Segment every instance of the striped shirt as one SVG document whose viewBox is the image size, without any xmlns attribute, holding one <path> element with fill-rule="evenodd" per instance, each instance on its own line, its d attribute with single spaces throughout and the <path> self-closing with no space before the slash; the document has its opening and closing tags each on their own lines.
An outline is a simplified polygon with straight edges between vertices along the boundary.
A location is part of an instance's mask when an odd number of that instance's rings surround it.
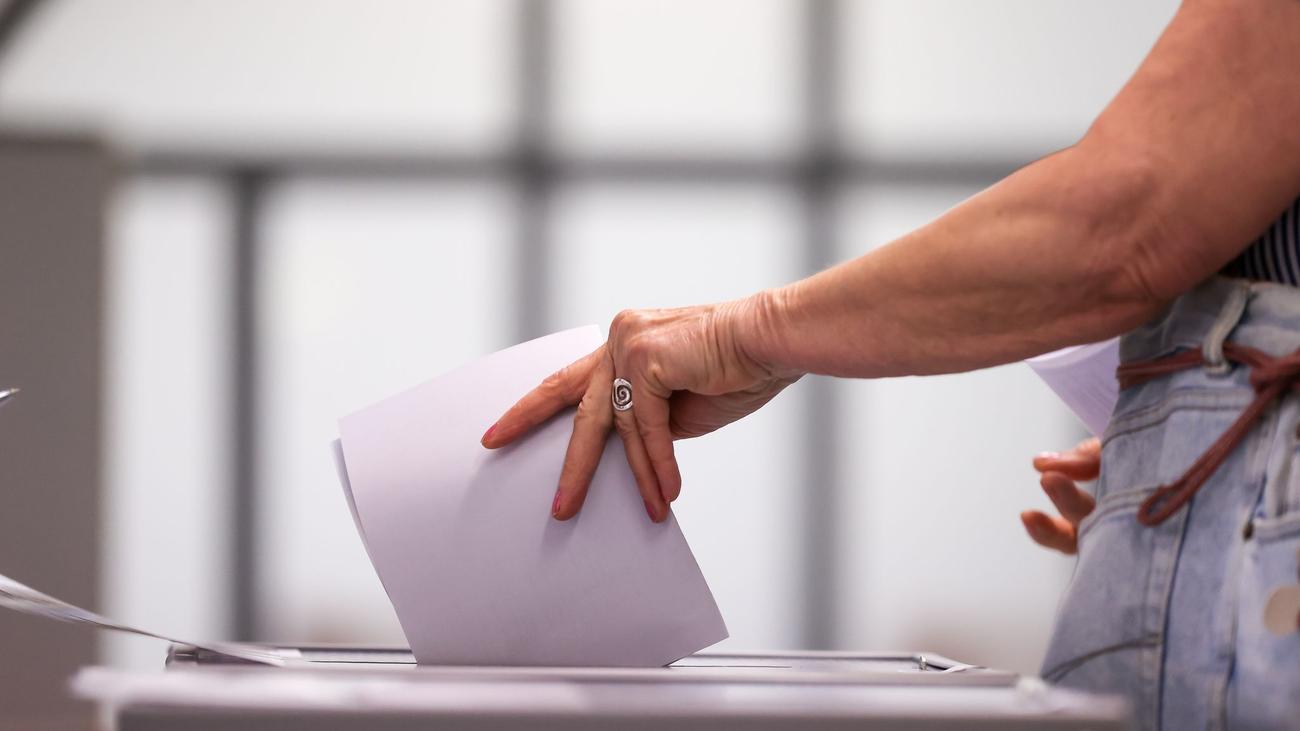
<svg viewBox="0 0 1300 731">
<path fill-rule="evenodd" d="M 1254 280 L 1267 281 L 1300 286 L 1300 199 L 1298 199 L 1257 239 L 1223 270 L 1228 275 Z"/>
</svg>

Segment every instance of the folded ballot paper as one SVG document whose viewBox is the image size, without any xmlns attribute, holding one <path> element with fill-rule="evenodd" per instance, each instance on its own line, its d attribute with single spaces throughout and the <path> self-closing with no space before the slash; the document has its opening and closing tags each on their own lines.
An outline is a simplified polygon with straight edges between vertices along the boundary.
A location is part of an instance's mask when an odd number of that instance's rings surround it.
<svg viewBox="0 0 1300 731">
<path fill-rule="evenodd" d="M 1107 341 L 1071 347 L 1029 359 L 1025 361 L 1048 385 L 1096 437 L 1102 435 L 1118 400 L 1118 384 L 1115 371 L 1119 364 L 1119 339 L 1115 338 Z"/>
<path fill-rule="evenodd" d="M 728 632 L 707 584 L 674 517 L 658 525 L 648 519 L 618 438 L 610 438 L 581 513 L 565 523 L 551 519 L 550 510 L 571 430 L 571 412 L 562 413 L 513 446 L 490 452 L 479 445 L 482 432 L 521 396 L 549 374 L 597 348 L 603 339 L 596 327 L 587 327 L 554 334 L 498 352 L 340 419 L 335 454 L 343 486 L 359 533 L 419 664 L 602 666 L 663 666 L 726 638 Z"/>
</svg>

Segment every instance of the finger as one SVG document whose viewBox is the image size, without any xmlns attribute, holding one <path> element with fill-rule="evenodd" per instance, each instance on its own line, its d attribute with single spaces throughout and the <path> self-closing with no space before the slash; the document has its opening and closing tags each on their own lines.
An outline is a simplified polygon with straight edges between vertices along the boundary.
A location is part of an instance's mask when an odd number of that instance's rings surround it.
<svg viewBox="0 0 1300 731">
<path fill-rule="evenodd" d="M 494 449 L 505 446 L 522 436 L 560 411 L 580 402 L 587 388 L 592 373 L 605 358 L 605 345 L 590 354 L 550 375 L 503 414 L 483 435 L 481 443 L 485 448 Z"/>
<path fill-rule="evenodd" d="M 1037 455 L 1033 461 L 1034 468 L 1040 472 L 1054 471 L 1062 473 L 1071 479 L 1085 481 L 1096 479 L 1100 469 L 1100 441 L 1094 438 L 1085 441 L 1069 451 L 1062 453 L 1045 453 Z"/>
<path fill-rule="evenodd" d="M 631 385 L 631 408 L 622 411 L 614 409 L 615 427 L 623 440 L 648 513 L 655 523 L 667 518 L 667 503 L 680 492 L 680 476 L 673 451 L 668 423 L 668 399 L 673 391 L 663 388 L 660 378 L 648 377 L 646 341 L 628 341 L 626 328 L 611 327 L 611 338 L 608 344 L 616 376 L 627 380 Z M 644 436 L 648 432 L 654 440 L 648 445 Z M 617 330 L 623 330 L 623 336 L 616 335 Z"/>
<path fill-rule="evenodd" d="M 1061 518 L 1047 515 L 1037 511 L 1023 511 L 1020 517 L 1027 532 L 1034 542 L 1048 549 L 1055 550 L 1068 555 L 1073 555 L 1077 550 L 1077 541 L 1075 527 Z"/>
<path fill-rule="evenodd" d="M 667 502 L 675 501 L 680 494 L 681 478 L 679 467 L 674 455 L 673 438 L 669 423 L 669 400 L 652 393 L 645 393 L 650 389 L 642 389 L 641 393 L 635 393 L 636 402 L 631 412 L 634 416 L 637 427 L 660 488 L 662 498 Z"/>
<path fill-rule="evenodd" d="M 1095 509 L 1095 499 L 1085 491 L 1079 488 L 1073 480 L 1058 472 L 1046 472 L 1041 477 L 1040 484 L 1063 518 L 1075 526 Z"/>
<path fill-rule="evenodd" d="M 752 392 L 737 392 L 720 396 L 710 396 L 684 391 L 673 392 L 669 400 L 669 426 L 673 439 L 678 440 L 696 437 L 710 433 L 749 414 L 765 405 L 781 392 L 784 386 L 776 388 L 766 388 Z"/>
<path fill-rule="evenodd" d="M 1092 437 L 1081 442 L 1073 449 L 1080 454 L 1090 456 L 1094 458 L 1100 459 L 1101 449 L 1101 444 L 1100 439 L 1096 437 Z"/>
<path fill-rule="evenodd" d="M 669 398 L 669 425 L 672 436 L 675 440 L 693 438 L 713 432 L 720 427 L 716 402 L 718 398 L 685 391 L 677 391 Z"/>
<path fill-rule="evenodd" d="M 566 520 L 576 515 L 583 505 L 593 476 L 601 460 L 613 420 L 610 398 L 613 376 L 613 364 L 607 356 L 598 365 L 592 374 L 586 391 L 575 414 L 573 428 L 552 507 L 552 516 L 560 520 Z"/>
<path fill-rule="evenodd" d="M 632 408 L 624 411 L 613 410 L 612 404 L 614 426 L 623 442 L 628 462 L 636 481 L 650 519 L 655 522 L 660 522 L 667 517 L 667 509 L 654 468 L 651 463 L 639 431 L 633 411 L 637 408 L 634 389 L 633 404 Z"/>
</svg>

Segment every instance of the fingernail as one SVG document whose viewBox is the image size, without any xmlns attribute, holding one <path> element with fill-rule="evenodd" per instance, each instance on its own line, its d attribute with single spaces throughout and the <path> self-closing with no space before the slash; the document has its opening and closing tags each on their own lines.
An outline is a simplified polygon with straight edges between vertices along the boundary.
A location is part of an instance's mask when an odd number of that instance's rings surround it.
<svg viewBox="0 0 1300 731">
<path fill-rule="evenodd" d="M 1036 455 L 1035 459 L 1056 459 L 1060 457 L 1060 453 L 1056 452 L 1042 452 Z"/>
<path fill-rule="evenodd" d="M 560 504 L 561 498 L 561 492 L 557 488 L 553 501 L 551 508 L 551 513 L 553 517 L 557 516 L 559 511 Z"/>
<path fill-rule="evenodd" d="M 654 521 L 656 520 L 656 515 L 652 505 L 648 501 L 644 501 L 645 508 L 648 515 L 651 520 Z"/>
<path fill-rule="evenodd" d="M 496 425 L 495 423 L 488 428 L 481 438 L 481 444 L 486 444 L 486 443 L 496 429 Z"/>
</svg>

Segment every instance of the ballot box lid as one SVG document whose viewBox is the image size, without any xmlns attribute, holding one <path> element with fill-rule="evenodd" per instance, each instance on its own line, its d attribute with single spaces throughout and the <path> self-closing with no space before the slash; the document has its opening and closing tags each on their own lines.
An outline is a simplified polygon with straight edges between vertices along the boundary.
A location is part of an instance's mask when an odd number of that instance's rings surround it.
<svg viewBox="0 0 1300 731">
<path fill-rule="evenodd" d="M 190 648 L 174 647 L 166 673 L 86 667 L 71 680 L 73 695 L 103 704 L 119 731 L 237 728 L 243 731 L 413 731 L 433 728 L 516 731 L 540 729 L 672 728 L 676 731 L 810 729 L 930 730 L 941 727 L 981 731 L 1052 728 L 1058 731 L 1117 731 L 1131 727 L 1124 700 L 1052 687 L 1037 679 L 965 665 L 923 653 L 702 653 L 667 668 L 509 668 L 417 666 L 393 648 L 296 648 L 317 660 L 276 667 L 208 660 Z"/>
<path fill-rule="evenodd" d="M 1018 680 L 1018 674 L 955 661 L 935 653 L 913 652 L 883 652 L 785 651 L 763 652 L 700 652 L 663 668 L 500 667 L 417 665 L 409 648 L 395 647 L 315 644 L 311 645 L 275 645 L 271 648 L 288 658 L 294 668 L 387 672 L 397 671 L 418 672 L 423 677 L 497 679 L 508 681 L 545 680 L 585 681 L 618 679 L 628 682 L 664 683 L 677 682 L 714 682 L 903 685 L 907 684 L 944 685 L 1011 686 Z M 247 663 L 200 648 L 174 643 L 168 650 L 166 664 L 169 669 L 239 665 Z"/>
</svg>

